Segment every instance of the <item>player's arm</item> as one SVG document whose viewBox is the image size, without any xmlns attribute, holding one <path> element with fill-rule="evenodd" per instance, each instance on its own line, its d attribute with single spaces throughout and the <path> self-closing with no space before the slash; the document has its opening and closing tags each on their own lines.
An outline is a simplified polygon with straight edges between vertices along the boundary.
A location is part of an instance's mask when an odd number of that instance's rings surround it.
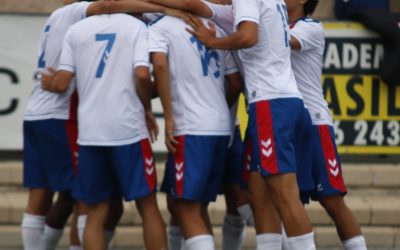
<svg viewBox="0 0 400 250">
<path fill-rule="evenodd" d="M 168 7 L 144 1 L 136 0 L 122 0 L 118 1 L 98 1 L 90 4 L 87 9 L 86 14 L 88 16 L 104 14 L 121 13 L 152 13 L 156 12 L 174 16 L 181 16 L 181 14 Z"/>
<path fill-rule="evenodd" d="M 211 18 L 213 14 L 211 10 L 208 6 L 208 5 L 203 2 L 200 0 L 148 0 L 153 3 L 171 8 L 176 9 L 182 10 L 193 14 L 196 15 L 204 17 Z"/>
<path fill-rule="evenodd" d="M 229 74 L 225 76 L 228 83 L 228 85 L 226 93 L 226 99 L 229 107 L 231 107 L 235 104 L 238 99 L 240 94 L 243 90 L 243 83 L 240 75 L 239 72 L 235 72 L 237 73 Z"/>
<path fill-rule="evenodd" d="M 215 49 L 234 50 L 244 48 L 248 48 L 254 46 L 258 41 L 258 25 L 256 22 L 248 21 L 244 21 L 239 23 L 237 32 L 232 33 L 228 36 L 216 38 L 216 29 L 214 24 L 210 22 L 209 23 L 210 28 L 207 28 L 203 23 L 200 18 L 196 17 L 192 15 L 188 15 L 185 21 L 190 25 L 192 29 L 188 29 L 186 30 L 195 36 L 207 47 Z"/>
<path fill-rule="evenodd" d="M 292 50 L 301 50 L 302 46 L 301 48 L 301 45 L 299 41 L 295 36 L 291 36 L 291 40 L 290 45 Z"/>
<path fill-rule="evenodd" d="M 159 52 L 151 52 L 151 59 L 153 66 L 156 87 L 160 98 L 164 113 L 165 121 L 165 142 L 167 147 L 170 152 L 174 153 L 177 150 L 175 145 L 179 143 L 174 139 L 173 135 L 173 131 L 175 126 L 172 109 L 172 105 L 169 78 L 169 71 L 167 54 Z"/>
<path fill-rule="evenodd" d="M 70 71 L 64 70 L 60 70 L 56 72 L 54 68 L 50 68 L 49 67 L 48 72 L 45 72 L 41 73 L 41 86 L 44 90 L 57 93 L 62 93 L 66 91 L 69 87 L 71 83 L 74 76 L 74 73 Z"/>
<path fill-rule="evenodd" d="M 151 99 L 152 97 L 153 88 L 151 83 L 150 74 L 149 70 L 147 66 L 137 66 L 134 71 L 135 85 L 136 91 L 139 98 L 144 108 L 146 124 L 150 135 L 151 143 L 157 140 L 159 129 L 152 111 Z"/>
<path fill-rule="evenodd" d="M 140 100 L 142 102 L 145 112 L 150 111 L 152 110 L 151 106 L 152 88 L 148 67 L 143 66 L 139 66 L 135 68 L 134 75 L 136 87 L 136 90 Z"/>
</svg>

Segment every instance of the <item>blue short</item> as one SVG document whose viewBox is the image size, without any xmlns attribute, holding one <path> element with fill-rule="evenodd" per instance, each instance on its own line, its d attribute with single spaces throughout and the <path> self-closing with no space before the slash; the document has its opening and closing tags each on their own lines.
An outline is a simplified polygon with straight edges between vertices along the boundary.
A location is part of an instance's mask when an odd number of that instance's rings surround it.
<svg viewBox="0 0 400 250">
<path fill-rule="evenodd" d="M 297 172 L 298 166 L 296 156 L 296 143 L 302 142 L 303 134 L 297 132 L 304 130 L 303 126 L 304 114 L 305 111 L 303 101 L 298 98 L 283 98 L 281 99 L 276 99 L 256 102 L 249 105 L 249 115 L 247 140 L 245 149 L 244 162 L 244 166 L 248 168 L 252 171 L 258 170 L 262 176 L 266 176 Z M 250 165 L 245 163 L 250 161 Z M 246 152 L 251 152 L 250 155 Z"/>
<path fill-rule="evenodd" d="M 175 199 L 183 199 L 207 203 L 216 200 L 223 174 L 225 158 L 229 141 L 229 136 L 208 136 L 184 135 L 175 137 L 179 142 L 175 154 L 169 153 L 166 165 L 164 180 L 161 189 L 167 192 Z"/>
<path fill-rule="evenodd" d="M 316 188 L 307 194 L 314 200 L 318 200 L 321 198 L 334 195 L 345 195 L 347 191 L 343 178 L 341 165 L 335 141 L 335 136 L 333 127 L 328 125 L 312 125 L 312 141 L 313 145 L 312 152 L 312 173 L 314 181 L 316 184 Z M 306 197 L 307 193 L 301 195 Z"/>
<path fill-rule="evenodd" d="M 107 201 L 121 193 L 126 201 L 130 201 L 144 197 L 156 191 L 156 176 L 155 159 L 148 139 L 144 139 L 133 144 L 118 146 L 80 146 L 79 155 L 79 164 L 78 173 L 75 186 L 72 195 L 76 198 L 88 204 L 94 204 Z"/>
<path fill-rule="evenodd" d="M 24 140 L 23 138 L 24 150 L 23 156 L 24 168 L 23 172 L 24 180 L 24 186 L 28 188 L 44 188 L 49 189 L 55 192 L 72 190 L 74 182 L 74 169 L 76 170 L 78 146 L 76 142 L 77 138 L 77 125 L 76 121 L 53 119 L 45 119 L 47 120 L 28 121 L 24 121 L 23 126 L 23 130 Z"/>
</svg>

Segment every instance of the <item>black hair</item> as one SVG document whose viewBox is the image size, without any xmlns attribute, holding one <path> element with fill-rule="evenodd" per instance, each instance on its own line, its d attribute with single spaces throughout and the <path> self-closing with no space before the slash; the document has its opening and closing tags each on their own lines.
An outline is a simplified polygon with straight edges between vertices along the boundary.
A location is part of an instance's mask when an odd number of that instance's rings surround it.
<svg viewBox="0 0 400 250">
<path fill-rule="evenodd" d="M 305 3 L 304 8 L 304 15 L 307 16 L 313 14 L 313 13 L 315 10 L 319 2 L 319 0 L 309 0 Z"/>
<path fill-rule="evenodd" d="M 98 0 L 80 0 L 79 2 L 87 1 L 88 2 L 96 2 Z"/>
</svg>

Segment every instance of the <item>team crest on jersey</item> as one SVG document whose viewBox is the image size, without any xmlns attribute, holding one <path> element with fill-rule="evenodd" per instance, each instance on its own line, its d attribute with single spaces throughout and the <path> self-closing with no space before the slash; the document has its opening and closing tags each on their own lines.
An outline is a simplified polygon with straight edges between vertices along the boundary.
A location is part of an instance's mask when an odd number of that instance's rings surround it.
<svg viewBox="0 0 400 250">
<path fill-rule="evenodd" d="M 209 75 L 209 70 L 210 68 L 213 72 L 212 71 L 213 76 L 217 79 L 221 76 L 219 59 L 219 55 L 216 50 L 211 50 L 208 48 L 199 40 L 194 36 L 193 35 L 190 39 L 191 43 L 195 44 L 201 56 L 201 60 L 203 72 L 204 77 Z"/>
</svg>

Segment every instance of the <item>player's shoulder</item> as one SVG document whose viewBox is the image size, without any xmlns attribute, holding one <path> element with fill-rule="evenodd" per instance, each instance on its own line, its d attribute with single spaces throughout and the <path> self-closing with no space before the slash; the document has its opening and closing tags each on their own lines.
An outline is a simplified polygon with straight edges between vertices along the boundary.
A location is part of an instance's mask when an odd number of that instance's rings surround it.
<svg viewBox="0 0 400 250">
<path fill-rule="evenodd" d="M 299 19 L 290 25 L 291 30 L 307 30 L 308 32 L 319 33 L 324 33 L 324 31 L 322 23 L 318 20 L 317 20 L 310 18 L 303 18 Z"/>
<path fill-rule="evenodd" d="M 50 16 L 50 18 L 56 18 L 58 17 L 71 15 L 72 12 L 81 12 L 87 8 L 90 4 L 91 3 L 85 2 L 76 2 L 59 8 L 54 11 Z M 82 16 L 83 19 L 86 16 Z"/>
</svg>

